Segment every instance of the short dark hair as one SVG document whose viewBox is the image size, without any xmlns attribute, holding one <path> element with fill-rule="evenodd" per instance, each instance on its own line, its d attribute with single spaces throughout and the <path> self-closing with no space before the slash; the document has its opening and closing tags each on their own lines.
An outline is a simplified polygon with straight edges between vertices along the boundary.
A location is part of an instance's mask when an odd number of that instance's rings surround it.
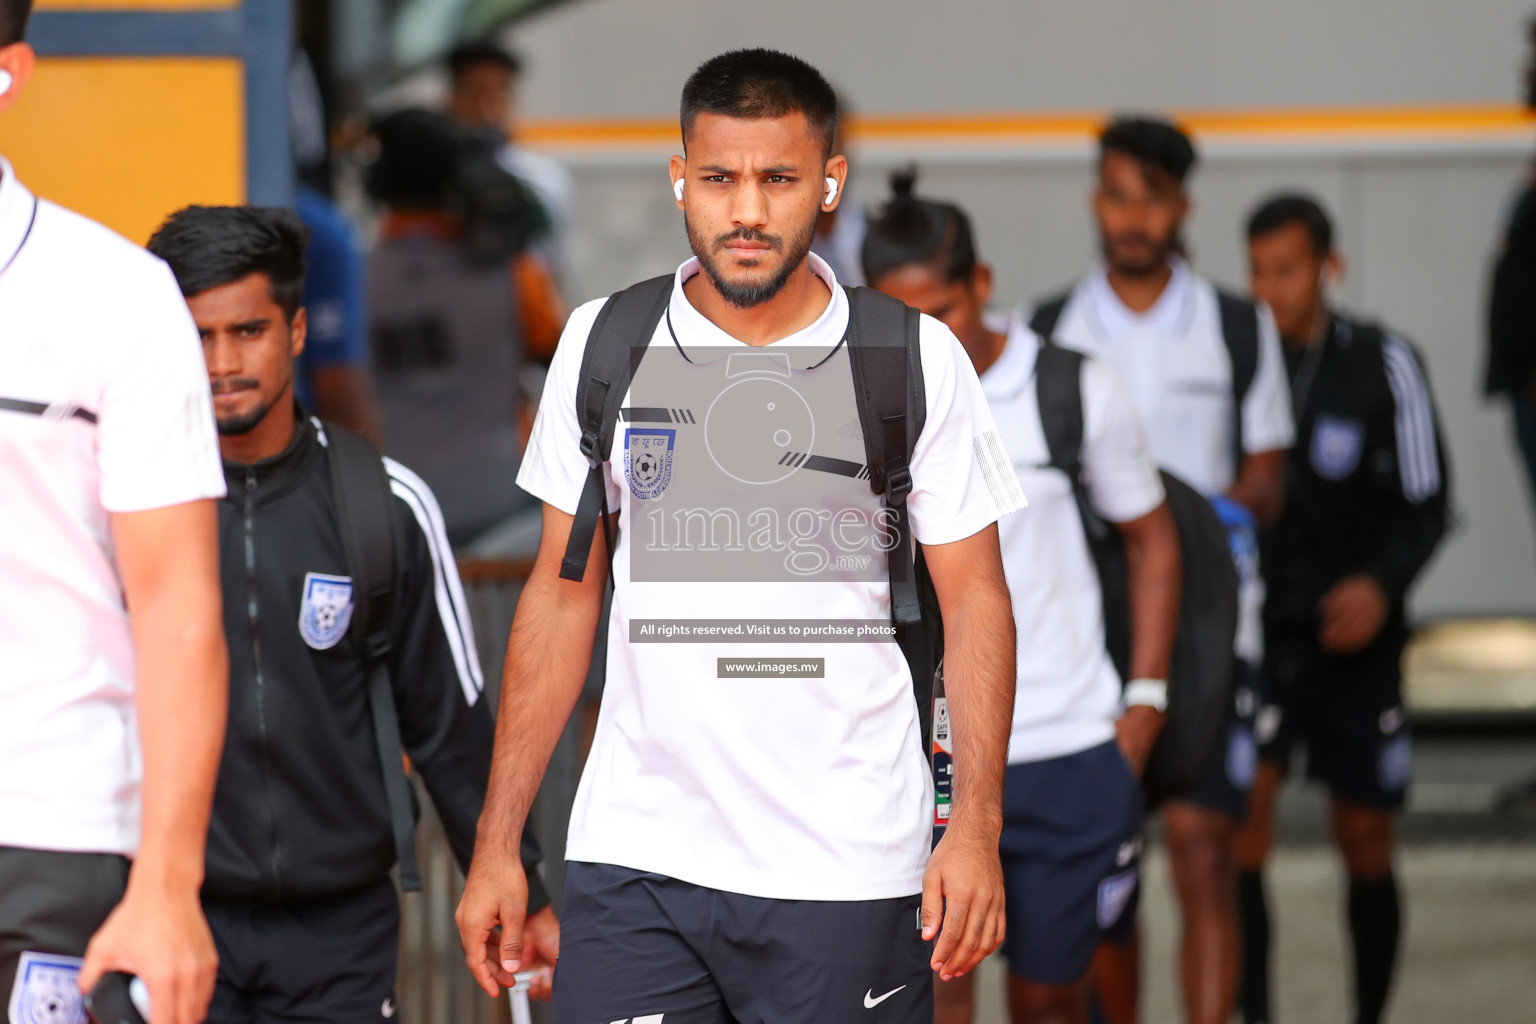
<svg viewBox="0 0 1536 1024">
<path fill-rule="evenodd" d="M 1314 254 L 1324 256 L 1333 250 L 1333 227 L 1327 214 L 1319 202 L 1311 196 L 1299 193 L 1281 193 L 1266 199 L 1250 215 L 1247 226 L 1247 238 L 1251 240 L 1293 225 L 1300 225 L 1306 229 Z"/>
<path fill-rule="evenodd" d="M 420 108 L 409 108 L 389 114 L 372 126 L 378 143 L 378 155 L 367 171 L 365 185 L 371 197 L 382 203 L 436 209 L 446 204 L 450 188 L 462 165 L 466 139 L 457 124 L 445 113 Z"/>
<path fill-rule="evenodd" d="M 861 253 L 861 261 L 866 280 L 872 283 L 892 272 L 913 264 L 932 266 L 948 282 L 969 280 L 975 272 L 977 258 L 970 218 L 957 205 L 914 197 L 917 170 L 914 166 L 891 174 L 892 197 L 868 225 Z"/>
<path fill-rule="evenodd" d="M 1100 159 L 1111 152 L 1133 157 L 1146 170 L 1157 169 L 1182 186 L 1197 161 L 1197 153 L 1189 136 L 1169 120 L 1158 116 L 1117 116 L 1103 128 L 1100 137 Z"/>
<path fill-rule="evenodd" d="M 813 130 L 822 136 L 825 156 L 830 156 L 838 122 L 838 103 L 836 93 L 817 69 L 798 57 L 772 50 L 756 48 L 733 50 L 707 60 L 694 71 L 683 88 L 680 109 L 681 129 L 685 142 L 700 112 L 747 120 L 778 118 L 802 112 Z"/>
<path fill-rule="evenodd" d="M 445 62 L 451 81 L 456 82 L 471 68 L 485 64 L 493 65 L 505 71 L 512 77 L 516 77 L 522 69 L 522 61 L 517 54 L 490 40 L 472 40 L 458 43 L 446 54 Z"/>
<path fill-rule="evenodd" d="M 239 281 L 256 272 L 268 276 L 272 298 L 291 321 L 301 307 L 306 266 L 305 254 L 310 232 L 293 210 L 277 207 L 243 206 L 187 206 L 168 217 L 147 244 L 148 250 L 169 264 L 184 297 L 190 298 L 211 289 Z"/>
<path fill-rule="evenodd" d="M 0 47 L 13 45 L 24 40 L 33 0 L 0 0 Z"/>
</svg>

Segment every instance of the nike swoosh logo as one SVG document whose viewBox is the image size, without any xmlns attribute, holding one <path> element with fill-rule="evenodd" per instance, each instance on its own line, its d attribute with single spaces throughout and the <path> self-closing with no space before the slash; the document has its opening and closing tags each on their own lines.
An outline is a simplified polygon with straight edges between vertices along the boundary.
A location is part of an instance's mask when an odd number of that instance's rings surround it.
<svg viewBox="0 0 1536 1024">
<path fill-rule="evenodd" d="M 904 985 L 883 994 L 878 997 L 874 997 L 872 993 L 872 989 L 867 990 L 864 1000 L 864 1007 L 867 1009 L 872 1009 L 892 996 L 906 988 L 908 985 Z"/>
</svg>

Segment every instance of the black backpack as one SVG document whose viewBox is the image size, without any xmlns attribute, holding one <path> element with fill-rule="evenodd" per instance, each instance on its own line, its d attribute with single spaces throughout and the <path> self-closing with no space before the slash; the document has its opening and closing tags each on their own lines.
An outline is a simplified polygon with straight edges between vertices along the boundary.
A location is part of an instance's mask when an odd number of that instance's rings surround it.
<svg viewBox="0 0 1536 1024">
<path fill-rule="evenodd" d="M 329 470 L 343 547 L 353 588 L 354 608 L 348 635 L 362 653 L 368 670 L 368 696 L 400 872 L 401 889 L 408 892 L 422 889 L 414 839 L 416 811 L 413 792 L 405 772 L 403 747 L 388 665 L 390 651 L 396 565 L 392 511 L 393 497 L 380 453 L 368 440 L 348 429 L 325 423 Z"/>
<path fill-rule="evenodd" d="M 1209 502 L 1180 478 L 1161 472 L 1167 503 L 1178 530 L 1184 567 L 1178 629 L 1170 669 L 1167 719 L 1145 769 L 1143 785 L 1151 803 L 1187 794 L 1198 785 L 1223 733 L 1233 698 L 1234 639 L 1238 621 L 1238 578 L 1226 531 Z M 1085 356 L 1045 340 L 1038 354 L 1036 385 L 1041 422 L 1052 466 L 1068 477 L 1101 585 L 1107 648 L 1122 680 L 1128 679 L 1131 625 L 1125 554 L 1120 534 L 1093 510 L 1084 478 L 1081 451 L 1084 430 L 1081 379 Z"/>
<path fill-rule="evenodd" d="M 871 486 L 892 513 L 899 541 L 888 557 L 893 619 L 897 641 L 911 670 L 924 756 L 928 757 L 934 677 L 943 655 L 943 632 L 938 603 L 920 549 L 914 553 L 906 499 L 911 490 L 910 459 L 926 419 L 926 403 L 919 348 L 919 312 L 879 292 L 863 287 L 849 289 L 850 319 L 846 337 Z M 562 579 L 581 581 L 599 521 L 603 525 L 611 567 L 614 546 L 604 476 L 623 399 L 671 297 L 672 274 L 642 282 L 613 295 L 601 310 L 588 337 L 577 387 L 576 410 L 582 433 L 580 447 L 590 466 L 559 573 Z"/>
<path fill-rule="evenodd" d="M 1259 338 L 1259 313 L 1257 304 L 1247 299 L 1216 289 L 1222 333 L 1232 366 L 1232 386 L 1235 408 L 1233 444 L 1234 457 L 1240 462 L 1243 456 L 1242 405 L 1257 370 Z M 1068 291 L 1042 301 L 1033 312 L 1028 326 L 1042 338 L 1051 339 L 1072 293 Z"/>
</svg>

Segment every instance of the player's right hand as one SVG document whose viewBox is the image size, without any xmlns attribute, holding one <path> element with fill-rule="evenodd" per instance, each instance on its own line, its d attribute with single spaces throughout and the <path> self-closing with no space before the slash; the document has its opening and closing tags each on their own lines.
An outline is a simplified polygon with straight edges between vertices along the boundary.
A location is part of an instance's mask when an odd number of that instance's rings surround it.
<svg viewBox="0 0 1536 1024">
<path fill-rule="evenodd" d="M 491 844 L 480 843 L 477 847 L 455 916 L 468 966 L 481 988 L 494 998 L 502 988 L 511 988 L 517 983 L 514 974 L 522 967 L 524 938 L 523 932 L 528 897 L 526 876 L 515 846 L 510 854 L 498 854 Z"/>
<path fill-rule="evenodd" d="M 150 1007 L 149 1024 L 200 1024 L 204 1019 L 213 994 L 219 958 L 195 888 L 160 886 L 130 876 L 127 893 L 89 942 L 79 976 L 81 992 L 90 992 L 106 972 L 119 971 L 139 977 L 148 988 Z"/>
</svg>

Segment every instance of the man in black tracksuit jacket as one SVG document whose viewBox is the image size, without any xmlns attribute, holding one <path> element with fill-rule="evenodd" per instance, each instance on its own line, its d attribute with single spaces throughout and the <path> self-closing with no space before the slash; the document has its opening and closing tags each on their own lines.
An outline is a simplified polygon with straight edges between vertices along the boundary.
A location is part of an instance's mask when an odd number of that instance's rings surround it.
<svg viewBox="0 0 1536 1024">
<path fill-rule="evenodd" d="M 221 569 L 231 674 L 229 722 L 208 840 L 203 900 L 220 956 L 218 984 L 208 1019 L 213 1024 L 290 1021 L 364 1022 L 393 1018 L 399 911 L 391 870 L 398 859 L 384 774 L 401 766 L 385 764 L 375 732 L 362 647 L 347 630 L 356 604 L 332 485 L 332 440 L 322 423 L 305 416 L 292 399 L 292 360 L 302 348 L 305 325 L 301 296 L 305 229 L 289 211 L 193 207 L 172 216 L 149 244 L 172 267 L 203 337 L 228 488 L 219 510 Z M 461 868 L 468 867 L 489 772 L 493 730 L 465 600 L 434 496 L 413 472 L 385 458 L 396 569 L 387 664 L 402 748 L 426 784 Z M 530 946 L 552 948 L 557 928 L 536 872 L 530 872 Z M 525 865 L 538 863 L 537 845 L 529 841 L 522 852 Z"/>
<path fill-rule="evenodd" d="M 1401 692 L 1401 661 L 1410 632 L 1405 613 L 1406 594 L 1435 551 L 1448 526 L 1448 472 L 1434 405 L 1419 358 L 1410 345 L 1382 329 L 1331 311 L 1326 296 L 1343 269 L 1333 248 L 1331 223 L 1315 199 L 1288 194 L 1268 201 L 1253 214 L 1248 230 L 1253 291 L 1273 308 L 1283 341 L 1297 426 L 1297 440 L 1288 460 L 1286 510 L 1263 542 L 1267 569 L 1266 664 L 1272 694 L 1257 723 L 1262 758 L 1239 851 L 1244 956 L 1242 1006 L 1248 1023 L 1268 1022 L 1268 920 L 1260 871 L 1272 838 L 1273 798 L 1295 744 L 1306 747 L 1308 775 L 1329 784 L 1334 831 L 1349 876 L 1348 917 L 1354 948 L 1357 1022 L 1375 1024 L 1383 1012 L 1395 962 L 1401 910 L 1392 868 L 1393 818 L 1404 802 L 1410 776 L 1411 742 Z"/>
</svg>

